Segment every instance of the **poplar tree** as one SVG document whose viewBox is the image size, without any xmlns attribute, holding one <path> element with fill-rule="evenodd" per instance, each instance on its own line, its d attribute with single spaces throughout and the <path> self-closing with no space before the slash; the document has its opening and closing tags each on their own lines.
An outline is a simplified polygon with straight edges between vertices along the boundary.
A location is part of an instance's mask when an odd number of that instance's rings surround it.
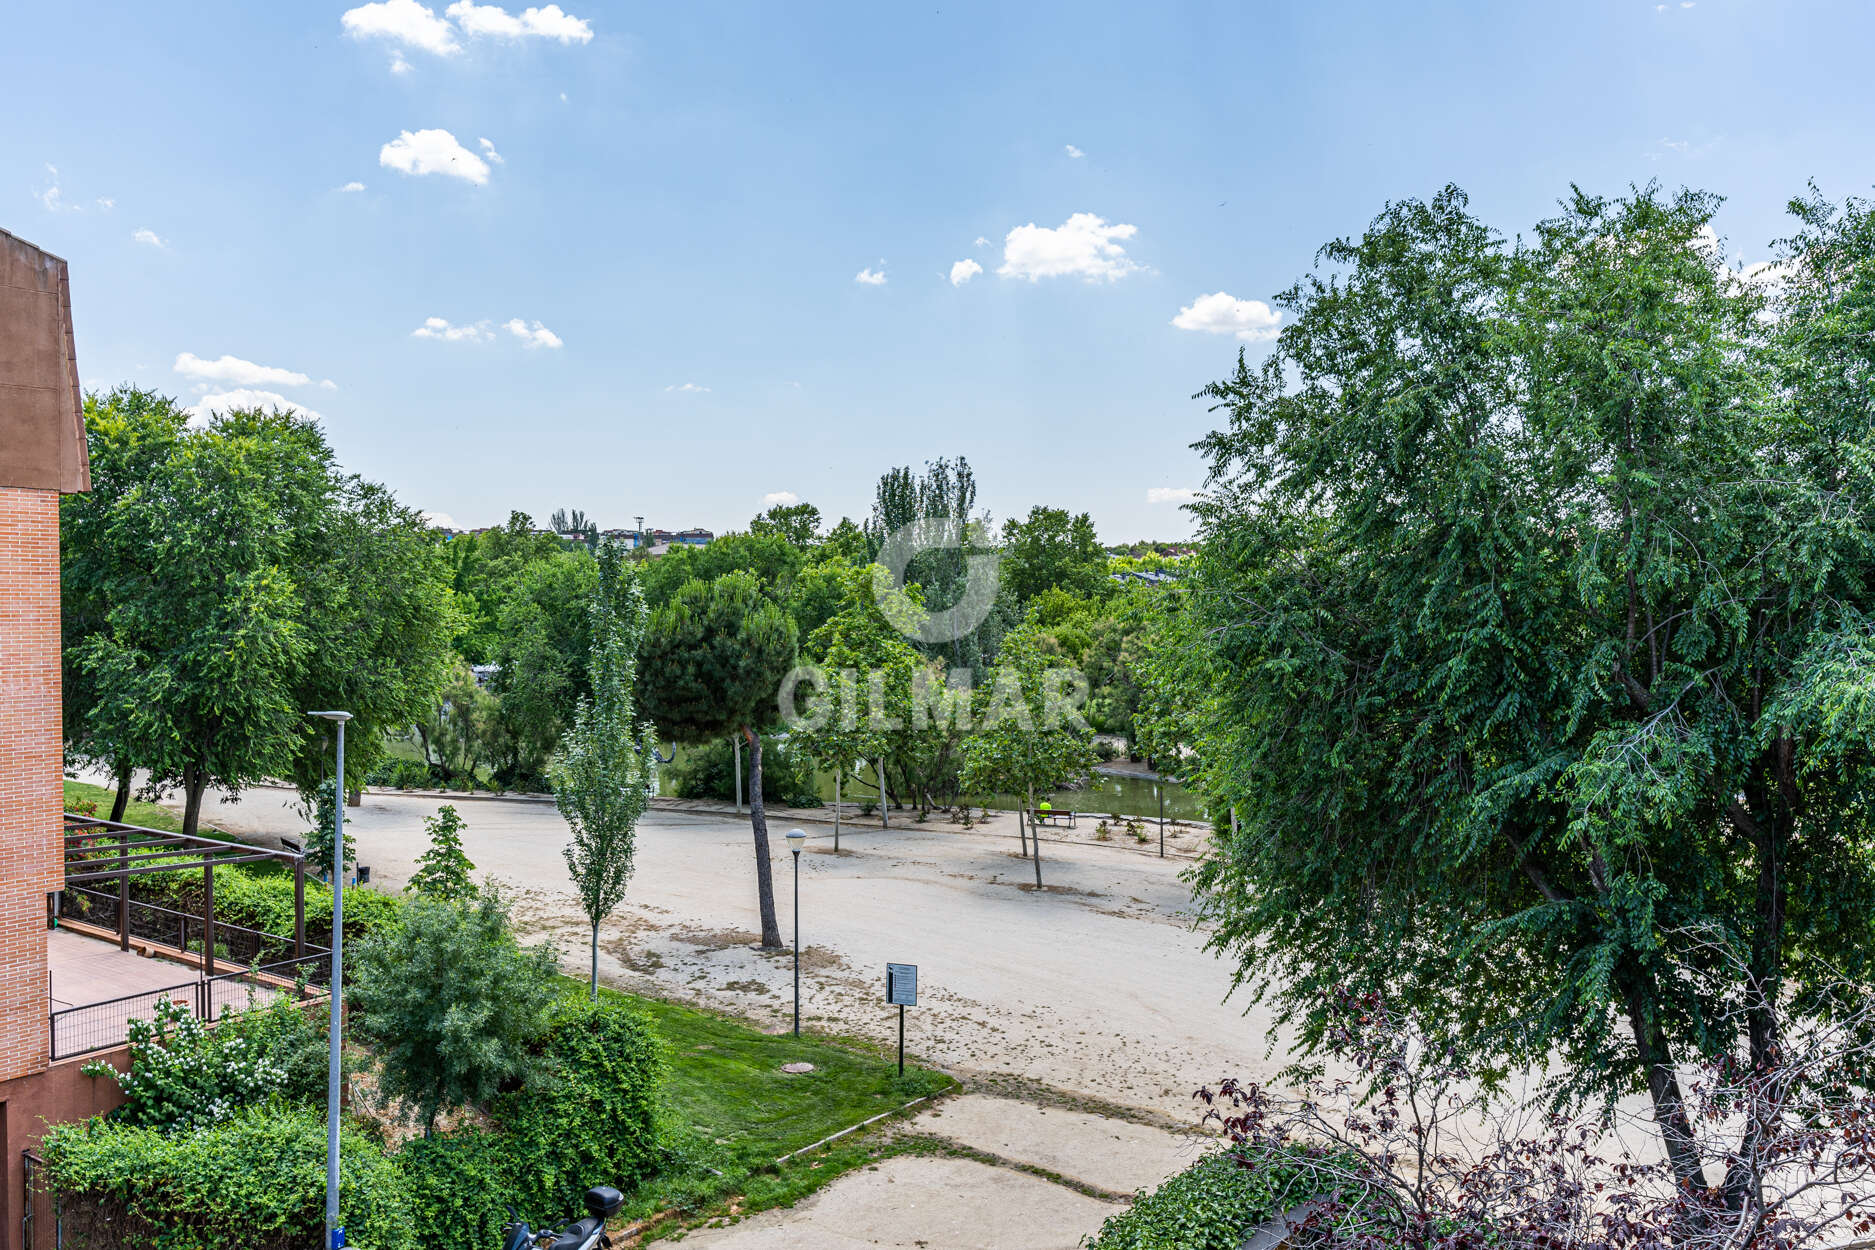
<svg viewBox="0 0 1875 1250">
<path fill-rule="evenodd" d="M 591 602 L 590 698 L 582 697 L 552 770 L 556 803 L 574 833 L 563 853 L 591 929 L 591 995 L 596 1001 L 598 940 L 601 923 L 622 901 L 634 868 L 636 826 L 647 808 L 655 774 L 655 742 L 651 725 L 638 719 L 635 691 L 639 651 L 646 629 L 646 607 L 636 575 L 618 543 L 607 542 L 598 551 L 598 585 Z"/>
</svg>

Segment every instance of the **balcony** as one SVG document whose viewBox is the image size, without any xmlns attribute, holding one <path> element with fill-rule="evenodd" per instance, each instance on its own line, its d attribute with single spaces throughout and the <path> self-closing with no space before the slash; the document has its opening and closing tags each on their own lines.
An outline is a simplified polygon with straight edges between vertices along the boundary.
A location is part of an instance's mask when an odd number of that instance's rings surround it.
<svg viewBox="0 0 1875 1250">
<path fill-rule="evenodd" d="M 182 1004 L 207 1021 L 287 993 L 309 994 L 329 960 L 329 948 L 306 942 L 304 919 L 304 863 L 301 855 L 212 839 L 179 835 L 67 813 L 65 835 L 66 888 L 53 896 L 48 939 L 50 1044 L 53 1061 L 123 1045 L 132 1019 L 153 1017 L 158 1003 L 166 999 Z M 276 861 L 294 873 L 295 914 L 292 934 L 274 934 L 226 923 L 215 912 L 216 869 L 260 861 Z M 200 874 L 199 911 L 166 906 L 136 896 L 138 883 L 158 874 Z"/>
</svg>

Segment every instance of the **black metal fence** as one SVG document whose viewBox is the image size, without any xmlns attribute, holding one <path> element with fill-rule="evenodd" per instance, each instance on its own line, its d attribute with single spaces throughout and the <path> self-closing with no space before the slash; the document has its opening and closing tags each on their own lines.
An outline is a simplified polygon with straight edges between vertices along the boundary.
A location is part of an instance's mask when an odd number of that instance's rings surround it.
<svg viewBox="0 0 1875 1250">
<path fill-rule="evenodd" d="M 241 1011 L 278 993 L 292 992 L 283 986 L 302 983 L 308 992 L 323 988 L 329 979 L 330 949 L 308 943 L 297 954 L 295 939 L 219 921 L 213 925 L 214 958 L 225 971 L 198 971 L 193 979 L 104 1001 L 50 1011 L 51 1058 L 56 1061 L 120 1045 L 127 1040 L 131 1019 L 153 1019 L 160 1002 L 175 1002 L 202 1020 L 215 1020 L 228 1010 Z M 115 930 L 148 945 L 201 956 L 205 924 L 201 916 L 80 886 L 69 886 L 59 895 L 58 916 Z"/>
<path fill-rule="evenodd" d="M 67 886 L 60 894 L 58 916 L 120 931 L 125 927 L 119 917 L 120 903 L 127 906 L 129 937 L 184 952 L 201 953 L 205 925 L 203 917 L 134 898 L 121 900 L 117 894 L 80 886 Z M 269 964 L 296 958 L 294 938 L 248 928 L 217 919 L 213 926 L 216 962 L 243 967 L 256 963 Z M 327 974 L 312 956 L 329 954 L 329 949 L 310 942 L 304 944 L 308 977 L 322 985 Z"/>
</svg>

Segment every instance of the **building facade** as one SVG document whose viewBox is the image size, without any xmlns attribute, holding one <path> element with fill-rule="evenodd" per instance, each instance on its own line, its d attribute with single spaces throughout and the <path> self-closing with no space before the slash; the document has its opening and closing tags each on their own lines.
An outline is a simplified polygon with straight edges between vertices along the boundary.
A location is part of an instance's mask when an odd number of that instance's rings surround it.
<svg viewBox="0 0 1875 1250">
<path fill-rule="evenodd" d="M 0 1247 L 19 1247 L 27 1194 L 21 1153 L 37 1141 L 46 1123 L 83 1118 L 120 1101 L 115 1084 L 82 1076 L 79 1062 L 51 1064 L 48 982 L 48 899 L 63 883 L 63 734 L 61 700 L 59 505 L 61 494 L 89 490 L 90 480 L 66 262 L 0 230 L 0 1141 L 4 1141 L 6 1189 L 0 1203 Z"/>
</svg>

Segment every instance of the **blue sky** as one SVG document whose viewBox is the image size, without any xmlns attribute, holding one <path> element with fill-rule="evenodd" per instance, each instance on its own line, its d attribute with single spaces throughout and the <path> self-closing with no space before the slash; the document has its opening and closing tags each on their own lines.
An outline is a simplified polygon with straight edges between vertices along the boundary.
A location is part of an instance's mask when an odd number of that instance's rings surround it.
<svg viewBox="0 0 1875 1250">
<path fill-rule="evenodd" d="M 81 372 L 88 387 L 133 381 L 188 398 L 267 391 L 319 413 L 344 464 L 463 526 L 577 505 L 608 524 L 738 527 L 780 492 L 860 517 L 884 467 L 963 453 L 997 521 L 1042 502 L 1091 512 L 1107 540 L 1187 535 L 1178 499 L 1203 479 L 1190 443 L 1210 426 L 1194 390 L 1228 370 L 1239 342 L 1267 351 L 1268 299 L 1308 269 L 1321 242 L 1361 227 L 1387 202 L 1461 184 L 1478 212 L 1512 232 L 1547 214 L 1572 181 L 1601 192 L 1654 178 L 1726 194 L 1719 225 L 1740 262 L 1762 260 L 1806 178 L 1836 197 L 1871 190 L 1870 6 L 1733 0 L 1440 4 L 613 4 L 511 4 L 139 2 L 14 5 L 0 60 L 0 225 L 71 261 Z"/>
</svg>

